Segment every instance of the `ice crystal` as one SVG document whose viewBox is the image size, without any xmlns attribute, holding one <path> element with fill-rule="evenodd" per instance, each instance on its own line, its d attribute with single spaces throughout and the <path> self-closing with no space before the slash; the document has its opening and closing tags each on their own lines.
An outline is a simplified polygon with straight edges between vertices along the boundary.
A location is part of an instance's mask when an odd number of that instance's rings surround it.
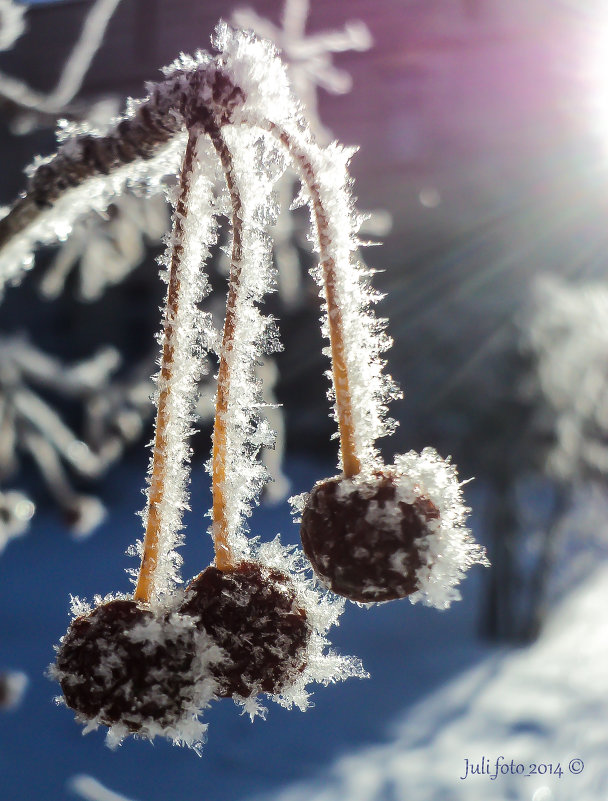
<svg viewBox="0 0 608 801">
<path fill-rule="evenodd" d="M 227 521 L 230 543 L 236 553 L 246 557 L 248 548 L 245 534 L 245 520 L 250 515 L 252 505 L 267 480 L 267 470 L 257 457 L 263 447 L 273 448 L 275 436 L 266 419 L 258 413 L 264 405 L 261 383 L 255 371 L 262 354 L 278 349 L 278 342 L 272 320 L 260 312 L 258 305 L 266 293 L 274 288 L 275 280 L 271 257 L 271 243 L 266 229 L 275 219 L 275 206 L 272 190 L 283 166 L 273 139 L 244 127 L 236 127 L 226 131 L 225 138 L 231 152 L 241 205 L 239 213 L 242 230 L 242 259 L 238 265 L 239 283 L 234 312 L 234 341 L 226 357 L 230 370 L 228 407 L 225 414 L 227 466 L 224 491 L 227 501 Z"/>
<path fill-rule="evenodd" d="M 343 324 L 345 357 L 348 373 L 355 437 L 355 452 L 362 464 L 374 463 L 378 457 L 374 441 L 393 432 L 396 423 L 386 415 L 387 402 L 401 395 L 390 376 L 383 374 L 384 361 L 380 356 L 393 342 L 384 332 L 385 320 L 376 318 L 371 308 L 382 296 L 371 288 L 368 280 L 372 272 L 357 259 L 359 219 L 355 212 L 350 192 L 350 180 L 347 169 L 353 151 L 341 147 L 335 143 L 324 149 L 306 143 L 322 201 L 327 213 L 327 231 L 323 232 L 329 241 L 321 243 L 318 221 L 311 207 L 318 251 L 323 246 L 336 265 L 336 293 Z M 329 323 L 327 305 L 325 301 L 322 329 L 325 336 L 329 338 Z M 313 273 L 317 281 L 322 286 L 322 272 L 318 269 Z"/>
<path fill-rule="evenodd" d="M 412 603 L 418 602 L 441 609 L 448 608 L 453 600 L 460 600 L 460 594 L 456 587 L 464 576 L 465 571 L 475 564 L 489 565 L 484 549 L 475 543 L 465 523 L 469 509 L 465 507 L 456 469 L 449 460 L 442 459 L 433 448 L 427 447 L 419 454 L 413 451 L 395 457 L 395 466 L 397 474 L 398 499 L 410 504 L 417 498 L 428 498 L 439 513 L 437 518 L 427 520 L 426 524 L 430 532 L 417 543 L 423 565 L 417 570 L 418 590 L 408 597 Z"/>
</svg>

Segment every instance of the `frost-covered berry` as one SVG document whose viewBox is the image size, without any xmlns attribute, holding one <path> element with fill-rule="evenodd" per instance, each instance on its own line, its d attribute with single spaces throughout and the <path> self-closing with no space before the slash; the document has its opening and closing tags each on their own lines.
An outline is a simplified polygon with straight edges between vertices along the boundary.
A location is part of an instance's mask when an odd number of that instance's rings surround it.
<svg viewBox="0 0 608 801">
<path fill-rule="evenodd" d="M 460 596 L 455 588 L 469 566 L 476 562 L 488 564 L 483 549 L 476 545 L 464 525 L 466 514 L 454 466 L 440 458 L 433 449 L 427 448 L 419 455 L 413 452 L 397 457 L 395 464 L 351 477 L 339 476 L 318 482 L 303 503 L 301 533 L 303 548 L 321 582 L 339 595 L 363 603 L 387 601 L 408 596 L 413 602 L 421 600 L 428 605 L 444 608 Z"/>
<path fill-rule="evenodd" d="M 228 571 L 221 571 L 214 566 L 208 567 L 189 584 L 179 613 L 193 616 L 211 639 L 224 651 L 226 658 L 209 667 L 219 686 L 217 693 L 222 697 L 236 696 L 246 698 L 264 692 L 273 695 L 279 694 L 285 686 L 290 685 L 307 666 L 307 649 L 312 630 L 305 611 L 297 602 L 295 588 L 288 575 L 279 570 L 266 568 L 255 562 L 247 561 L 238 564 Z"/>
<path fill-rule="evenodd" d="M 109 726 L 117 724 L 132 732 L 161 727 L 174 727 L 184 714 L 184 709 L 191 700 L 193 688 L 192 668 L 195 654 L 194 628 L 170 623 L 169 618 L 159 619 L 150 611 L 131 600 L 115 599 L 99 606 L 89 613 L 74 620 L 59 645 L 54 673 L 60 683 L 67 705 L 85 719 Z"/>
<path fill-rule="evenodd" d="M 417 571 L 423 563 L 422 551 L 424 538 L 431 532 L 427 523 L 439 517 L 438 509 L 427 499 L 420 496 L 410 503 L 400 499 L 396 476 L 386 471 L 358 480 L 336 477 L 316 483 L 303 512 L 301 534 L 304 551 L 322 582 L 336 593 L 357 602 L 386 601 L 404 597 L 418 589 Z"/>
</svg>

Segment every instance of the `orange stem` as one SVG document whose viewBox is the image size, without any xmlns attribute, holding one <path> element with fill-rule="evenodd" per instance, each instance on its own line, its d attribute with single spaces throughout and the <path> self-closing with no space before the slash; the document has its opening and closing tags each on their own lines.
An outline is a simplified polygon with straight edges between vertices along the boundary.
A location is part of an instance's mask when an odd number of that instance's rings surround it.
<svg viewBox="0 0 608 801">
<path fill-rule="evenodd" d="M 348 371 L 345 353 L 344 328 L 341 309 L 337 299 L 337 280 L 335 259 L 329 254 L 330 233 L 328 216 L 324 208 L 314 170 L 305 152 L 300 149 L 292 137 L 274 123 L 267 122 L 268 128 L 286 148 L 298 168 L 311 196 L 319 242 L 320 264 L 323 274 L 330 340 L 333 382 L 335 394 L 343 472 L 346 477 L 351 477 L 361 472 L 361 462 L 356 452 L 354 423 Z"/>
<path fill-rule="evenodd" d="M 148 515 L 141 564 L 133 600 L 150 603 L 154 588 L 153 580 L 158 561 L 158 549 L 161 520 L 160 508 L 165 492 L 165 476 L 167 461 L 171 458 L 166 449 L 166 433 L 168 421 L 167 403 L 172 390 L 174 357 L 174 323 L 178 315 L 180 286 L 179 269 L 183 253 L 183 221 L 186 215 L 190 189 L 190 180 L 199 132 L 190 131 L 189 137 L 181 168 L 179 195 L 173 219 L 173 246 L 171 256 L 169 279 L 163 325 L 163 345 L 160 376 L 161 384 L 155 429 L 149 495 Z"/>
<path fill-rule="evenodd" d="M 234 565 L 233 553 L 230 547 L 225 487 L 227 444 L 226 416 L 230 401 L 230 374 L 229 357 L 234 345 L 236 324 L 236 303 L 240 284 L 242 253 L 242 223 L 241 214 L 242 204 L 235 177 L 232 157 L 220 130 L 214 127 L 208 126 L 207 131 L 220 159 L 224 173 L 232 204 L 232 227 L 233 235 L 228 293 L 218 376 L 216 404 L 213 439 L 212 472 L 212 488 L 213 504 L 212 508 L 213 534 L 217 568 L 222 571 L 229 571 Z"/>
</svg>

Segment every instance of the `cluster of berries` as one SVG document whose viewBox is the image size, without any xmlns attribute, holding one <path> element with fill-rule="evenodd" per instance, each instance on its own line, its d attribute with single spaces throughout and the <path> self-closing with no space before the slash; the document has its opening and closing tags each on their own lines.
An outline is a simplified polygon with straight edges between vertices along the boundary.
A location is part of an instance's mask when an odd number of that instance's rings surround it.
<svg viewBox="0 0 608 801">
<path fill-rule="evenodd" d="M 298 603 L 295 588 L 287 575 L 254 562 L 242 562 L 229 571 L 220 571 L 214 566 L 208 567 L 189 584 L 180 605 L 159 615 L 133 600 L 115 599 L 102 604 L 88 614 L 75 619 L 60 644 L 54 673 L 60 682 L 66 703 L 83 718 L 109 726 L 120 724 L 133 733 L 153 731 L 155 725 L 165 730 L 175 728 L 184 715 L 197 711 L 208 696 L 248 698 L 263 693 L 278 695 L 306 666 L 307 647 L 311 629 L 305 611 Z"/>
<path fill-rule="evenodd" d="M 190 134 L 183 163 L 171 245 L 158 411 L 147 520 L 138 585 L 133 599 L 112 599 L 74 620 L 59 646 L 54 674 L 60 682 L 66 702 L 83 719 L 147 736 L 178 731 L 183 720 L 196 714 L 210 698 L 250 699 L 263 692 L 276 697 L 304 682 L 317 658 L 323 628 L 315 619 L 315 606 L 323 602 L 320 594 L 305 595 L 290 572 L 241 554 L 234 547 L 235 525 L 227 511 L 231 444 L 230 419 L 254 412 L 231 412 L 239 400 L 234 371 L 247 375 L 250 365 L 235 364 L 235 345 L 248 324 L 243 310 L 254 295 L 246 275 L 245 247 L 257 216 L 254 196 L 238 182 L 238 140 L 224 137 L 222 128 L 234 119 L 220 116 Z M 334 147 L 320 149 L 307 132 L 295 103 L 285 94 L 295 111 L 270 119 L 254 113 L 249 124 L 276 139 L 299 171 L 308 196 L 320 262 L 317 273 L 325 304 L 324 332 L 330 339 L 335 407 L 340 433 L 342 475 L 319 482 L 300 502 L 302 547 L 319 581 L 335 594 L 359 603 L 381 602 L 406 597 L 445 609 L 458 595 L 456 588 L 467 567 L 486 558 L 464 525 L 466 514 L 455 468 L 430 449 L 396 457 L 394 465 L 382 465 L 373 440 L 391 427 L 382 419 L 390 381 L 380 375 L 383 362 L 378 355 L 386 344 L 369 309 L 373 293 L 353 255 L 355 234 L 345 155 Z M 223 169 L 232 205 L 233 249 L 224 334 L 220 357 L 212 466 L 214 562 L 169 602 L 154 601 L 154 575 L 163 559 L 160 539 L 166 478 L 174 460 L 169 444 L 171 408 L 181 390 L 175 365 L 186 323 L 197 312 L 193 301 L 185 318 L 185 297 L 190 281 L 180 264 L 188 258 L 188 225 L 192 178 L 197 167 L 197 144 L 204 135 L 211 140 Z M 259 62 L 277 57 L 248 34 L 224 34 L 223 70 L 232 70 L 239 89 L 238 124 L 247 126 L 247 104 L 258 91 Z M 276 66 L 277 85 L 284 79 Z M 322 672 L 321 681 L 333 680 Z"/>
</svg>

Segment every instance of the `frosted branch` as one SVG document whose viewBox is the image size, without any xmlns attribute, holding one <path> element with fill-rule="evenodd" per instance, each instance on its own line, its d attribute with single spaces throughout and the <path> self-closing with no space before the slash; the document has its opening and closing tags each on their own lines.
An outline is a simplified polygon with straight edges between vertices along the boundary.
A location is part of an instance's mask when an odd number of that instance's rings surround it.
<svg viewBox="0 0 608 801">
<path fill-rule="evenodd" d="M 175 171 L 175 146 L 184 127 L 204 126 L 210 122 L 224 124 L 229 121 L 233 110 L 243 99 L 242 91 L 234 86 L 225 70 L 207 55 L 183 67 L 176 66 L 162 83 L 151 85 L 149 97 L 140 103 L 132 102 L 127 113 L 110 132 L 104 135 L 86 132 L 67 139 L 52 158 L 34 163 L 28 189 L 0 221 L 0 285 L 19 279 L 24 269 L 32 266 L 34 247 L 66 238 L 75 220 L 90 209 L 104 210 L 123 186 L 143 181 L 149 183 Z"/>
</svg>

